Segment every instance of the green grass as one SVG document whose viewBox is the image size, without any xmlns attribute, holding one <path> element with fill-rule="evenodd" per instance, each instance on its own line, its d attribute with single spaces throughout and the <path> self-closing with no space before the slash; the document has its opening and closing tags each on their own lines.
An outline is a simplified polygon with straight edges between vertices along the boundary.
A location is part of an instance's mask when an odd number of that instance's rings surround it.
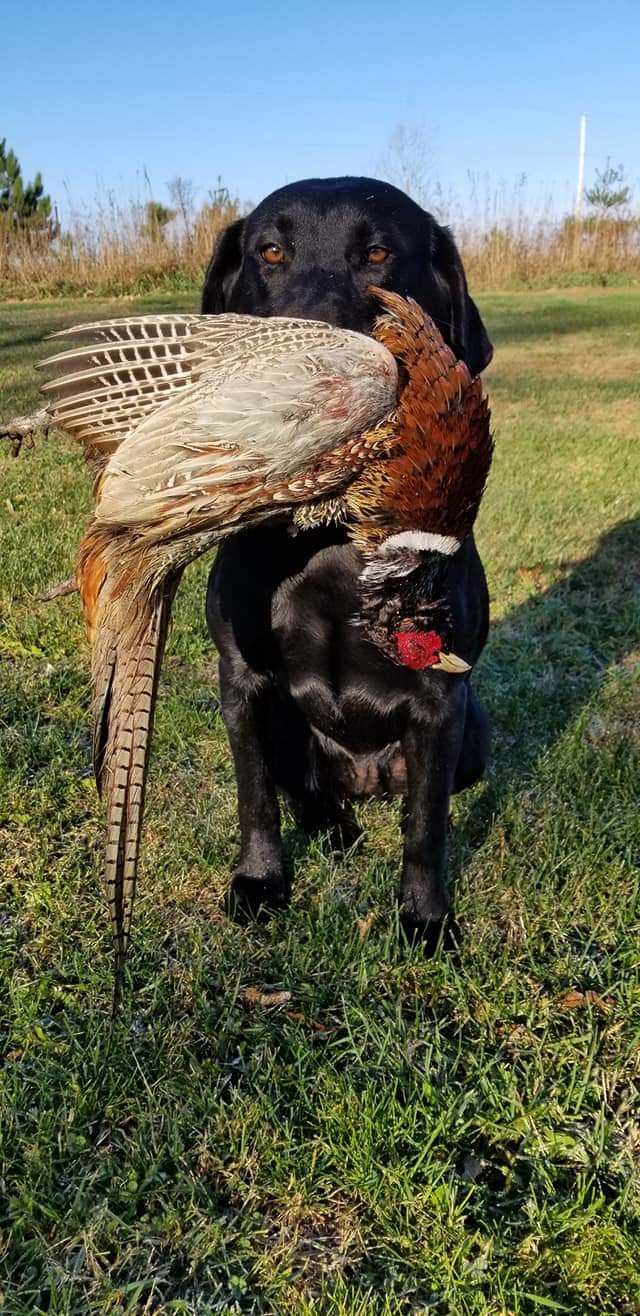
<svg viewBox="0 0 640 1316">
<path fill-rule="evenodd" d="M 629 1315 L 640 1312 L 640 957 L 638 951 L 639 565 L 640 291 L 487 296 L 481 305 L 498 350 L 487 379 L 494 405 L 498 453 L 478 532 L 492 593 L 493 633 L 475 679 L 496 727 L 488 782 L 455 802 L 450 866 L 461 932 L 458 954 L 400 950 L 394 913 L 401 841 L 395 806 L 363 806 L 367 840 L 340 862 L 321 841 L 307 848 L 288 823 L 286 845 L 296 876 L 292 909 L 271 924 L 243 929 L 223 917 L 219 907 L 238 847 L 233 774 L 215 697 L 216 668 L 202 613 L 208 562 L 193 567 L 180 595 L 163 674 L 126 1009 L 108 1051 L 111 960 L 108 922 L 99 893 L 100 819 L 89 763 L 87 652 L 76 597 L 39 606 L 36 593 L 67 574 L 90 502 L 89 480 L 72 445 L 57 438 L 1 462 L 0 951 L 4 1002 L 0 1057 L 0 1310 L 18 1316 L 36 1313 L 330 1313 L 336 1316 L 535 1316 L 557 1312 Z M 58 303 L 0 309 L 0 375 L 4 416 L 37 402 L 32 363 L 42 354 L 41 335 L 65 322 L 109 313 L 109 303 Z M 290 992 L 290 1002 L 262 1007 L 242 998 L 246 987 Z M 180 308 L 184 299 L 142 303 Z"/>
</svg>

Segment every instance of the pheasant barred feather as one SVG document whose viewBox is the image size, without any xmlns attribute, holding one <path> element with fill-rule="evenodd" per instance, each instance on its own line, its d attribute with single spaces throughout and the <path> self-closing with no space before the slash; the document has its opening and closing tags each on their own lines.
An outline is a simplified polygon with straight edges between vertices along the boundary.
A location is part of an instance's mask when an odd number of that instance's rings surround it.
<svg viewBox="0 0 640 1316">
<path fill-rule="evenodd" d="M 47 359 L 41 366 L 55 373 L 41 388 L 50 397 L 49 410 L 52 422 L 82 442 L 88 455 L 103 464 L 125 436 L 156 409 L 199 378 L 204 370 L 220 384 L 257 366 L 266 370 L 296 351 L 341 346 L 347 331 L 340 331 L 320 322 L 277 318 L 267 319 L 231 314 L 214 317 L 190 314 L 130 317 L 76 326 L 49 336 L 74 341 L 77 346 Z"/>
<path fill-rule="evenodd" d="M 54 371 L 54 377 L 41 387 L 50 398 L 49 409 L 53 423 L 73 435 L 84 445 L 89 456 L 104 462 L 130 428 L 191 380 L 192 363 L 188 356 L 187 345 L 195 325 L 202 319 L 198 315 L 138 317 L 81 325 L 49 335 L 51 339 L 61 338 L 76 342 L 77 346 L 49 358 L 40 365 Z"/>
<path fill-rule="evenodd" d="M 98 789 L 106 804 L 106 825 L 103 884 L 112 922 L 115 953 L 115 1006 L 121 985 L 131 925 L 148 764 L 148 755 L 161 661 L 169 623 L 172 602 L 182 571 L 167 574 L 157 587 L 150 588 L 146 574 L 129 561 L 121 543 L 94 524 L 84 537 L 76 570 L 85 607 L 93 609 L 93 763 Z"/>
</svg>

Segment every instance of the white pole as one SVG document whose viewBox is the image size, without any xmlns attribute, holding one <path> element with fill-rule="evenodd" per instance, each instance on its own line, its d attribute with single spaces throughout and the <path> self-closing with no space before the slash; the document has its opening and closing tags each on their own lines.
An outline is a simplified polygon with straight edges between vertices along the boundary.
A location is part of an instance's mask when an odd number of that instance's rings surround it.
<svg viewBox="0 0 640 1316">
<path fill-rule="evenodd" d="M 577 220 L 581 217 L 584 195 L 584 179 L 586 144 L 586 137 L 587 115 L 582 113 L 580 121 L 579 160 L 575 207 L 575 215 Z"/>
</svg>

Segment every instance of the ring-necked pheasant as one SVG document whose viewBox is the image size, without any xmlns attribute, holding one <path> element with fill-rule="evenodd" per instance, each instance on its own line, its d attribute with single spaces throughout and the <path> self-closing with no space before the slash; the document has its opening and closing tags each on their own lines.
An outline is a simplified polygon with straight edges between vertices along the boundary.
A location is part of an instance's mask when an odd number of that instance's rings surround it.
<svg viewBox="0 0 640 1316">
<path fill-rule="evenodd" d="M 80 546 L 77 574 L 92 652 L 95 773 L 106 807 L 105 885 L 113 923 L 118 983 L 124 965 L 132 916 L 150 735 L 160 665 L 173 598 L 185 565 L 231 532 L 270 518 L 292 517 L 300 526 L 341 516 L 363 557 L 360 621 L 373 643 L 396 663 L 458 676 L 470 666 L 454 653 L 447 596 L 447 566 L 475 520 L 491 460 L 490 414 L 480 383 L 448 349 L 434 324 L 415 302 L 375 288 L 384 309 L 371 338 L 317 322 L 232 315 L 130 317 L 68 329 L 55 336 L 75 340 L 76 346 L 42 363 L 55 375 L 45 386 L 53 422 L 76 437 L 101 468 L 96 481 L 94 518 Z"/>
</svg>

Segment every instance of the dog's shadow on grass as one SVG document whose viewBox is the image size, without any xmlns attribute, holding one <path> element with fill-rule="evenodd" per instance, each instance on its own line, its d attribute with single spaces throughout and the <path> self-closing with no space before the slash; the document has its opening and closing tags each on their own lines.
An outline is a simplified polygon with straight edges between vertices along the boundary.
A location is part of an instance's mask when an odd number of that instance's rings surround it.
<svg viewBox="0 0 640 1316">
<path fill-rule="evenodd" d="M 527 785 L 542 754 L 550 750 L 602 684 L 608 669 L 624 660 L 640 643 L 639 608 L 640 566 L 640 517 L 621 522 L 602 536 L 591 556 L 572 563 L 560 580 L 507 613 L 492 629 L 475 688 L 490 713 L 493 737 L 490 774 L 484 788 L 471 801 L 461 820 L 461 842 L 466 855 L 460 854 L 452 876 L 455 881 L 471 847 L 474 851 L 483 843 L 505 799 Z"/>
</svg>

